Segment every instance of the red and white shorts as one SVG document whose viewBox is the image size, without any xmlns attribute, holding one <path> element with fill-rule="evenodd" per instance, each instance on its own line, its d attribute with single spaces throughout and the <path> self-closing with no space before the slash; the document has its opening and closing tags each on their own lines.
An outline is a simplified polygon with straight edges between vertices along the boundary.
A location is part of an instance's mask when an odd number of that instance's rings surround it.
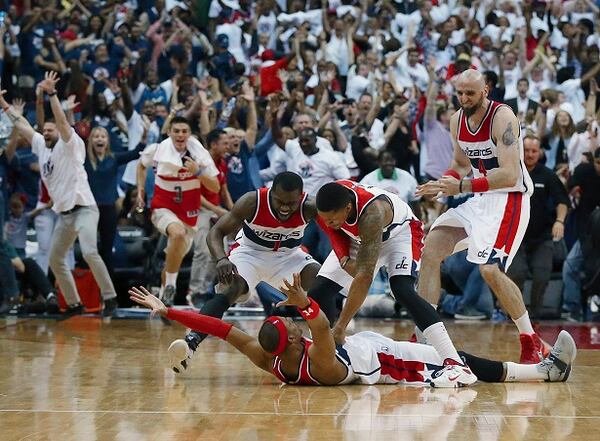
<svg viewBox="0 0 600 441">
<path fill-rule="evenodd" d="M 509 193 L 491 193 L 477 194 L 456 208 L 451 208 L 437 219 L 432 226 L 431 230 L 441 226 L 464 228 L 467 237 L 455 246 L 454 253 L 468 248 L 467 260 L 476 264 L 498 264 L 505 272 L 509 267 L 523 240 L 530 218 L 530 195 L 518 192 Z"/>
<path fill-rule="evenodd" d="M 409 220 L 395 228 L 389 238 L 382 243 L 380 254 L 375 269 L 375 274 L 384 266 L 389 277 L 400 275 L 411 275 L 416 278 L 420 269 L 421 252 L 423 245 L 423 227 L 419 220 Z M 354 278 L 341 267 L 337 256 L 333 250 L 323 264 L 318 274 L 342 286 L 342 294 L 346 296 Z M 351 242 L 350 257 L 355 258 L 359 247 L 355 242 Z"/>
<path fill-rule="evenodd" d="M 402 383 L 416 385 L 429 385 L 434 372 L 442 368 L 443 362 L 441 357 L 432 346 L 404 341 L 395 341 L 389 338 L 371 331 L 364 331 L 347 337 L 342 349 L 346 351 L 354 376 L 354 380 L 363 384 L 393 384 Z"/>
</svg>

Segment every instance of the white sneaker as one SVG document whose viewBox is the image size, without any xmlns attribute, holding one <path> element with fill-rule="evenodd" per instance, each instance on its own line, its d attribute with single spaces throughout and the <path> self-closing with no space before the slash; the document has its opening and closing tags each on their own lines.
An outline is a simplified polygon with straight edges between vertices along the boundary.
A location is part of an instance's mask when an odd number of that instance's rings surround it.
<svg viewBox="0 0 600 441">
<path fill-rule="evenodd" d="M 562 329 L 549 355 L 537 365 L 539 370 L 545 373 L 547 377 L 546 382 L 563 382 L 567 380 L 571 372 L 572 364 L 575 359 L 577 352 L 576 345 L 571 335 L 566 331 Z"/>
<path fill-rule="evenodd" d="M 473 384 L 477 381 L 477 377 L 472 372 L 468 366 L 460 364 L 453 360 L 447 358 L 444 362 L 444 367 L 432 374 L 431 384 L 433 387 L 444 388 L 454 388 L 468 386 Z"/>
<path fill-rule="evenodd" d="M 194 352 L 190 349 L 187 342 L 183 339 L 178 339 L 173 341 L 169 347 L 168 350 L 169 359 L 171 368 L 175 373 L 180 374 L 184 372 L 188 368 L 189 362 Z"/>
</svg>

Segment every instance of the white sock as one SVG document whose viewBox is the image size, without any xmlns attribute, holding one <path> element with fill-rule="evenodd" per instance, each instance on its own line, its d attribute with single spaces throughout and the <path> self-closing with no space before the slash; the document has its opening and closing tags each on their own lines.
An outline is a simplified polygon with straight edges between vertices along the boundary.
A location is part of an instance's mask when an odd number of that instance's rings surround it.
<svg viewBox="0 0 600 441">
<path fill-rule="evenodd" d="M 426 344 L 428 344 L 427 340 L 424 335 L 422 331 L 416 326 L 414 328 L 415 331 L 415 335 L 417 343 Z"/>
<path fill-rule="evenodd" d="M 526 311 L 522 316 L 517 319 L 513 319 L 513 320 L 516 325 L 518 329 L 520 334 L 526 334 L 530 335 L 535 334 L 535 332 L 532 326 L 529 316 L 528 312 Z"/>
<path fill-rule="evenodd" d="M 165 272 L 165 286 L 171 285 L 172 286 L 176 286 L 177 276 L 178 276 L 178 272 L 173 273 Z"/>
<path fill-rule="evenodd" d="M 459 356 L 448 334 L 443 322 L 437 322 L 425 329 L 423 333 L 428 343 L 434 347 L 442 359 L 443 360 L 449 358 L 463 364 L 462 360 Z"/>
<path fill-rule="evenodd" d="M 519 382 L 537 380 L 543 380 L 547 378 L 546 373 L 540 371 L 537 364 L 519 364 L 511 362 L 505 362 L 507 370 L 506 375 L 505 382 Z"/>
</svg>

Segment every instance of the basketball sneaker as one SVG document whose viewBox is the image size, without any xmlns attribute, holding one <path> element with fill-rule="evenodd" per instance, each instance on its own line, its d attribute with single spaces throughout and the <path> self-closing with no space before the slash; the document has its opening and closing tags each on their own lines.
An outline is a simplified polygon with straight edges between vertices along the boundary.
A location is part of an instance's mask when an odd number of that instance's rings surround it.
<svg viewBox="0 0 600 441">
<path fill-rule="evenodd" d="M 172 342 L 168 349 L 169 360 L 171 368 L 175 373 L 180 374 L 184 372 L 189 366 L 192 357 L 202 339 L 200 335 L 194 332 L 189 332 L 184 339 L 178 339 Z"/>
<path fill-rule="evenodd" d="M 432 375 L 431 384 L 433 387 L 444 388 L 454 388 L 468 386 L 473 384 L 477 381 L 477 377 L 472 372 L 469 367 L 449 358 L 444 361 L 444 367 L 436 371 Z"/>
<path fill-rule="evenodd" d="M 551 348 L 549 344 L 545 342 L 536 334 L 520 334 L 521 349 L 520 362 L 522 364 L 536 364 L 541 362 L 546 357 L 549 355 Z"/>
<path fill-rule="evenodd" d="M 173 306 L 174 301 L 176 293 L 176 289 L 175 286 L 171 285 L 166 285 L 163 290 L 161 299 L 166 306 L 168 307 Z"/>
<path fill-rule="evenodd" d="M 538 369 L 546 374 L 547 378 L 544 381 L 551 382 L 563 382 L 567 380 L 570 374 L 573 362 L 577 353 L 576 345 L 571 335 L 566 331 L 562 330 L 548 356 L 538 364 Z"/>
</svg>

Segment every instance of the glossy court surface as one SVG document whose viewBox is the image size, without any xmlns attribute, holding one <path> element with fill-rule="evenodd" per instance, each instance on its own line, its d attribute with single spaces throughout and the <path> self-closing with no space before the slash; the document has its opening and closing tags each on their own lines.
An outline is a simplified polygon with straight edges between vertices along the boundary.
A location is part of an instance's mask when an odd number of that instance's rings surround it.
<svg viewBox="0 0 600 441">
<path fill-rule="evenodd" d="M 202 344 L 189 371 L 177 379 L 167 366 L 166 349 L 172 340 L 182 336 L 185 330 L 177 324 L 166 326 L 157 320 L 113 320 L 107 323 L 98 318 L 78 317 L 62 322 L 34 319 L 0 320 L 0 440 L 9 440 L 303 440 L 595 440 L 600 439 L 600 350 L 600 325 L 564 325 L 574 336 L 580 349 L 569 383 L 479 384 L 472 388 L 456 390 L 438 390 L 405 386 L 281 387 L 275 379 L 259 370 L 224 342 L 211 338 Z M 480 355 L 501 359 L 518 360 L 519 343 L 516 329 L 513 324 L 467 323 L 448 322 L 447 326 L 459 348 Z M 408 338 L 412 331 L 412 323 L 408 321 L 363 320 L 356 323 L 355 331 L 370 329 L 398 339 Z M 553 344 L 561 325 L 543 324 L 541 335 Z M 235 323 L 252 334 L 257 332 L 260 321 L 241 320 Z"/>
</svg>

